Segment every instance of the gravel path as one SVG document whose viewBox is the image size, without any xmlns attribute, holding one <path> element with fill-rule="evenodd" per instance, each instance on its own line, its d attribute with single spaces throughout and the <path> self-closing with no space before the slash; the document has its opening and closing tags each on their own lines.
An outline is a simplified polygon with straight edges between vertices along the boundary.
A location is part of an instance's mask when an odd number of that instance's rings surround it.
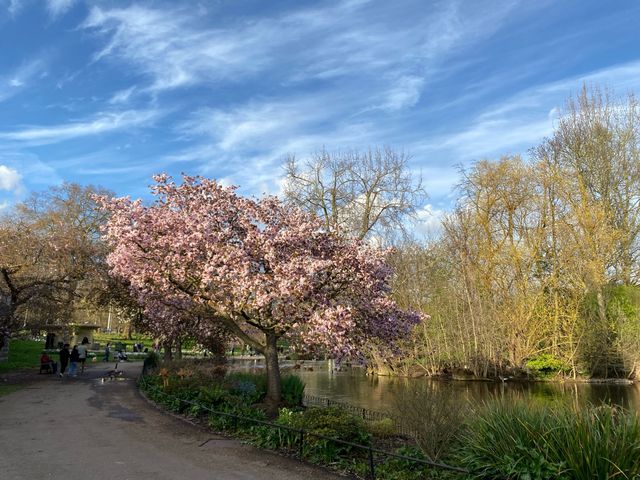
<svg viewBox="0 0 640 480">
<path fill-rule="evenodd" d="M 73 378 L 42 377 L 18 391 L 0 398 L 0 478 L 13 480 L 58 479 L 176 480 L 237 479 L 325 480 L 344 478 L 295 460 L 250 447 L 231 439 L 213 435 L 199 428 L 162 413 L 148 404 L 137 392 L 135 381 L 141 364 L 124 364 L 125 376 L 120 380 L 102 380 L 111 364 L 91 365 L 84 376 Z"/>
</svg>

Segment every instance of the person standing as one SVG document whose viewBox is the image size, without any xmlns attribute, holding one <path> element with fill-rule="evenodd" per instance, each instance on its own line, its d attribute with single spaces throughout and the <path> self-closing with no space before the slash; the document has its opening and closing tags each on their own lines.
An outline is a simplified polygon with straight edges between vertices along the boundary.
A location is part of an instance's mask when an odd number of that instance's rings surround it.
<svg viewBox="0 0 640 480">
<path fill-rule="evenodd" d="M 78 347 L 76 344 L 71 351 L 69 360 L 70 360 L 69 376 L 77 376 L 76 371 L 77 373 L 77 364 L 79 361 L 79 354 Z"/>
<path fill-rule="evenodd" d="M 108 362 L 109 361 L 110 353 L 110 342 L 107 342 L 104 352 L 104 362 Z"/>
<path fill-rule="evenodd" d="M 70 345 L 65 343 L 59 353 L 60 359 L 60 370 L 59 375 L 61 378 L 64 374 L 67 367 L 69 363 L 70 357 L 69 346 Z"/>
<path fill-rule="evenodd" d="M 89 341 L 87 337 L 84 337 L 82 341 L 80 346 L 78 347 L 79 361 L 81 367 L 80 373 L 83 374 L 84 372 L 88 351 L 88 345 Z"/>
</svg>

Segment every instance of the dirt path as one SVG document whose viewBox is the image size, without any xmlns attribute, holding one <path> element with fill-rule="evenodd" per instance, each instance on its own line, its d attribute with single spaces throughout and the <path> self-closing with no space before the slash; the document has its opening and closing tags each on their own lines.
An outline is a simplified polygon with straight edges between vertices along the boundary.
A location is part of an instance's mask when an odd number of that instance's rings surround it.
<svg viewBox="0 0 640 480">
<path fill-rule="evenodd" d="M 125 380 L 101 382 L 108 368 L 106 364 L 94 366 L 82 377 L 61 379 L 48 376 L 0 399 L 0 478 L 16 480 L 49 479 L 66 479 L 171 480 L 240 479 L 325 480 L 343 478 L 299 462 L 241 444 L 237 441 L 216 436 L 160 412 L 149 405 L 137 392 L 134 382 L 141 364 L 125 364 Z"/>
</svg>

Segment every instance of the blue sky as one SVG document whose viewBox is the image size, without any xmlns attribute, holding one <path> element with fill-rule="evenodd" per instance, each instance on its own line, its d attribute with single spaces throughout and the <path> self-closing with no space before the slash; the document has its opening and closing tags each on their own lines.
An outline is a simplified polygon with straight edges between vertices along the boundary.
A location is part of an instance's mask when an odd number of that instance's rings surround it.
<svg viewBox="0 0 640 480">
<path fill-rule="evenodd" d="M 412 154 L 411 168 L 422 177 L 430 198 L 422 213 L 425 223 L 451 206 L 458 165 L 511 153 L 524 153 L 551 132 L 558 108 L 585 83 L 611 88 L 618 95 L 640 90 L 640 2 L 564 1 L 328 1 L 324 2 L 227 0 L 193 2 L 45 0 L 0 0 L 0 206 L 5 208 L 34 190 L 41 190 L 64 180 L 107 187 L 122 195 L 145 196 L 153 172 L 201 174 L 240 185 L 244 194 L 278 193 L 283 157 L 291 152 L 301 158 L 324 147 L 333 150 L 389 145 Z"/>
</svg>

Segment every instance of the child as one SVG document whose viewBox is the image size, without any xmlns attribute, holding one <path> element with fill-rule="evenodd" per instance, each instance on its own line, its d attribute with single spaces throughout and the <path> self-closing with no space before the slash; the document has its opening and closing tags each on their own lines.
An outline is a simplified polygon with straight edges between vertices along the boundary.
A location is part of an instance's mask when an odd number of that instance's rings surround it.
<svg viewBox="0 0 640 480">
<path fill-rule="evenodd" d="M 44 350 L 40 358 L 40 371 L 46 371 L 47 373 L 51 373 L 55 374 L 57 371 L 57 363 L 51 360 L 47 353 Z"/>
<path fill-rule="evenodd" d="M 69 357 L 70 362 L 69 375 L 70 376 L 77 376 L 76 371 L 77 373 L 77 364 L 80 360 L 80 357 L 77 344 L 75 345 L 72 350 Z"/>
</svg>

